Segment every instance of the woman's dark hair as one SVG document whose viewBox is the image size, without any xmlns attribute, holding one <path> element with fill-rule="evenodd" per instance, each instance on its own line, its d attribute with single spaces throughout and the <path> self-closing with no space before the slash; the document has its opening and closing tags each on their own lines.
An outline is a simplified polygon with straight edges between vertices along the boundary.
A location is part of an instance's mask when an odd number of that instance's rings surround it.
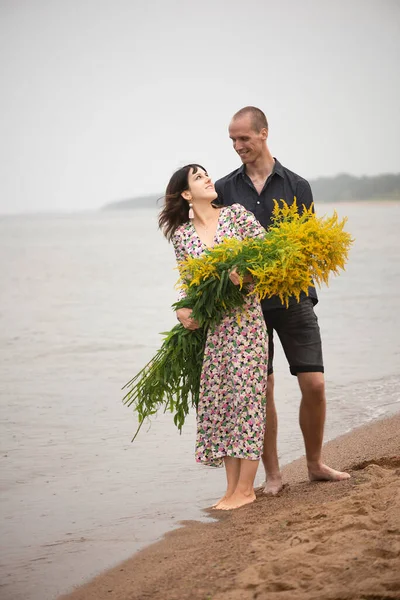
<svg viewBox="0 0 400 600">
<path fill-rule="evenodd" d="M 176 171 L 172 176 L 167 186 L 164 201 L 164 206 L 159 216 L 158 222 L 159 226 L 166 238 L 170 241 L 176 229 L 182 224 L 188 221 L 189 203 L 180 195 L 189 188 L 188 177 L 191 170 L 195 173 L 200 169 L 207 171 L 200 164 L 188 164 Z"/>
</svg>

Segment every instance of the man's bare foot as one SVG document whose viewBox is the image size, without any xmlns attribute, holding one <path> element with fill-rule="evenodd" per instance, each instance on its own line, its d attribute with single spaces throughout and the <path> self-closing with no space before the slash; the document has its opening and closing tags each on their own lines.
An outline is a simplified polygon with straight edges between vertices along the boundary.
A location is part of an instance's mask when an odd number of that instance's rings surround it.
<svg viewBox="0 0 400 600">
<path fill-rule="evenodd" d="M 246 494 L 235 492 L 233 495 L 218 503 L 215 507 L 216 510 L 230 510 L 235 509 L 250 503 L 254 502 L 256 499 L 254 492 L 250 494 Z"/>
<path fill-rule="evenodd" d="M 276 496 L 283 488 L 283 484 L 281 475 L 280 474 L 274 477 L 268 477 L 263 484 L 263 494 L 268 495 Z"/>
<path fill-rule="evenodd" d="M 335 470 L 322 463 L 310 465 L 312 464 L 308 465 L 308 472 L 310 481 L 340 481 L 345 480 L 350 478 L 350 474 L 343 472 Z"/>
</svg>

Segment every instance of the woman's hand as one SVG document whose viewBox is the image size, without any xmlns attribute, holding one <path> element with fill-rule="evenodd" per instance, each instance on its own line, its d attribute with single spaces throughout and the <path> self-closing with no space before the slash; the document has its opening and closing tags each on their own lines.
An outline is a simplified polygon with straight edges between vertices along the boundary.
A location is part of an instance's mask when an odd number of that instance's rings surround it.
<svg viewBox="0 0 400 600">
<path fill-rule="evenodd" d="M 241 283 L 241 279 L 237 271 L 236 267 L 235 267 L 230 271 L 229 276 L 230 279 L 234 285 L 240 285 Z"/>
<path fill-rule="evenodd" d="M 246 274 L 242 279 L 237 272 L 236 266 L 235 268 L 234 268 L 230 271 L 229 276 L 230 279 L 234 285 L 238 285 L 248 283 L 252 283 L 253 279 L 251 274 Z"/>
<path fill-rule="evenodd" d="M 180 322 L 185 328 L 190 330 L 194 330 L 199 328 L 199 324 L 191 317 L 192 311 L 192 309 L 188 308 L 181 308 L 176 311 L 176 314 L 177 318 Z"/>
</svg>

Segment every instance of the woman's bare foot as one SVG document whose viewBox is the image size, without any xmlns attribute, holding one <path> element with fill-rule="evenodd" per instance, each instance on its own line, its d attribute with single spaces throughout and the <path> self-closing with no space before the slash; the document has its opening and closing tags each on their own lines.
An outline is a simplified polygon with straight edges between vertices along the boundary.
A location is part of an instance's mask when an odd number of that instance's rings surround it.
<svg viewBox="0 0 400 600">
<path fill-rule="evenodd" d="M 271 495 L 276 496 L 283 488 L 283 484 L 281 475 L 280 474 L 274 477 L 268 477 L 266 481 L 263 484 L 263 493 L 266 495 Z"/>
<path fill-rule="evenodd" d="M 215 509 L 220 510 L 232 510 L 253 502 L 257 499 L 253 491 L 252 493 L 246 494 L 238 492 L 234 492 L 229 498 L 227 498 L 216 505 Z"/>
<path fill-rule="evenodd" d="M 232 495 L 230 494 L 225 494 L 221 499 L 214 504 L 212 506 L 213 510 L 214 509 L 218 508 L 221 503 L 222 503 Z"/>
<path fill-rule="evenodd" d="M 315 464 L 308 464 L 308 472 L 310 481 L 341 481 L 346 480 L 350 478 L 350 474 L 343 472 L 335 470 L 322 463 Z"/>
</svg>

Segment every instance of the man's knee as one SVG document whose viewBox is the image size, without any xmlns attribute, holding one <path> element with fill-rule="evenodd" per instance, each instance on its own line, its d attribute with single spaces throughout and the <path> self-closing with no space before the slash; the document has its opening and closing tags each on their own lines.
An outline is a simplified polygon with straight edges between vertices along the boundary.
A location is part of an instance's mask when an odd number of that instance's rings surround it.
<svg viewBox="0 0 400 600">
<path fill-rule="evenodd" d="M 298 374 L 299 383 L 304 401 L 309 402 L 313 404 L 319 404 L 325 402 L 325 386 L 324 375 L 318 372 L 316 373 L 304 373 Z"/>
</svg>

